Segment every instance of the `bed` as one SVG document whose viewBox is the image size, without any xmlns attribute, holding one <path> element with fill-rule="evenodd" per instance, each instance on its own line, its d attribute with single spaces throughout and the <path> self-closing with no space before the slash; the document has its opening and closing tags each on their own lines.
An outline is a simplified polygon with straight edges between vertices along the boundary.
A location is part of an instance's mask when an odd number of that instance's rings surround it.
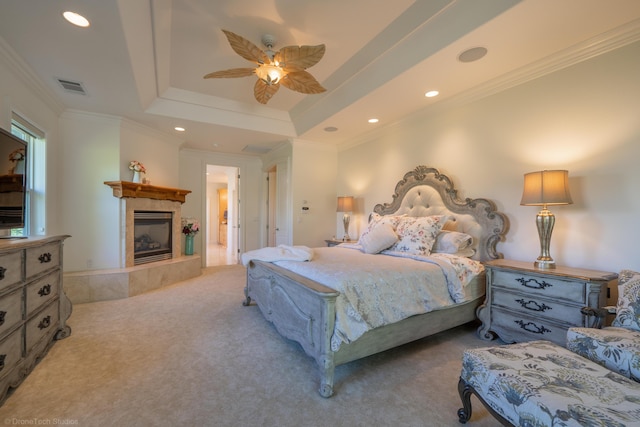
<svg viewBox="0 0 640 427">
<path fill-rule="evenodd" d="M 419 275 L 417 266 L 424 270 L 424 264 L 442 264 L 440 260 L 423 263 L 410 257 L 387 256 L 385 251 L 375 254 L 366 254 L 346 244 L 329 248 L 314 248 L 314 257 L 308 262 L 248 259 L 244 306 L 257 305 L 265 318 L 272 323 L 281 335 L 300 344 L 305 353 L 313 358 L 319 366 L 320 376 L 319 394 L 324 397 L 332 397 L 334 390 L 334 372 L 336 366 L 381 352 L 475 320 L 477 307 L 484 301 L 484 270 L 480 264 L 480 272 L 465 285 L 465 297 L 443 306 L 438 306 L 423 314 L 410 315 L 399 320 L 373 327 L 359 334 L 355 340 L 340 341 L 336 338 L 344 301 L 349 295 L 336 290 L 341 288 L 330 283 L 331 274 L 318 275 L 306 274 L 304 268 L 313 268 L 321 272 L 320 262 L 331 263 L 341 258 L 345 259 L 350 269 L 349 277 L 357 277 L 357 263 L 350 258 L 361 256 L 382 265 L 382 260 L 403 263 L 397 270 Z M 397 184 L 391 202 L 376 205 L 370 217 L 375 216 L 376 221 L 407 217 L 419 220 L 443 219 L 443 230 L 472 235 L 471 254 L 465 255 L 470 259 L 481 262 L 503 257 L 496 249 L 497 243 L 503 240 L 508 228 L 507 217 L 496 210 L 494 202 L 481 198 L 460 200 L 451 179 L 434 168 L 419 166 L 405 174 Z M 330 277 L 315 281 L 309 277 Z M 396 300 L 386 295 L 383 300 Z M 341 274 L 337 269 L 332 274 Z"/>
</svg>

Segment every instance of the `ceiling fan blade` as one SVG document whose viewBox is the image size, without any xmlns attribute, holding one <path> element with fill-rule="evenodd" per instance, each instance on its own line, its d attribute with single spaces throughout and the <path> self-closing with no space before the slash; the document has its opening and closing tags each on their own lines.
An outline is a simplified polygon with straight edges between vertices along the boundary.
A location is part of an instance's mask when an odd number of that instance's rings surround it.
<svg viewBox="0 0 640 427">
<path fill-rule="evenodd" d="M 245 77 L 250 76 L 254 74 L 255 68 L 235 68 L 233 69 L 223 70 L 210 73 L 204 76 L 205 79 L 210 78 L 230 78 Z"/>
<path fill-rule="evenodd" d="M 288 46 L 284 47 L 277 52 L 274 57 L 274 60 L 280 63 L 286 71 L 301 71 L 314 65 L 321 60 L 325 52 L 325 44 L 314 46 Z"/>
<path fill-rule="evenodd" d="M 327 90 L 322 87 L 312 75 L 306 71 L 298 71 L 289 73 L 279 81 L 281 84 L 289 89 L 302 93 L 309 94 L 315 94 L 324 92 Z"/>
<path fill-rule="evenodd" d="M 267 84 L 262 79 L 258 79 L 254 87 L 254 95 L 256 100 L 262 104 L 266 104 L 273 96 L 277 92 L 279 88 L 279 84 Z"/>
<path fill-rule="evenodd" d="M 270 59 L 264 51 L 263 51 L 250 41 L 234 33 L 226 30 L 222 30 L 225 34 L 233 50 L 240 56 L 249 61 L 259 63 L 269 63 Z"/>
</svg>

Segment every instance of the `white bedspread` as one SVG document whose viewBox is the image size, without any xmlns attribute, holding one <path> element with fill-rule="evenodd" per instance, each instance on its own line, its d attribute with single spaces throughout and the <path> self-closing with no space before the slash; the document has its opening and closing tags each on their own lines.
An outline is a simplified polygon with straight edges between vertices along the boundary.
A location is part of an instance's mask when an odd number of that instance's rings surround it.
<svg viewBox="0 0 640 427">
<path fill-rule="evenodd" d="M 368 330 L 453 304 L 466 301 L 464 286 L 477 274 L 484 270 L 481 263 L 471 260 L 458 261 L 457 257 L 404 257 L 401 253 L 375 254 L 364 254 L 355 248 L 337 246 L 330 248 L 315 248 L 312 262 L 305 263 L 286 261 L 277 261 L 273 263 L 341 292 L 336 301 L 336 320 L 335 329 L 332 339 L 332 348 L 335 352 L 343 342 L 349 343 L 357 339 Z"/>
</svg>

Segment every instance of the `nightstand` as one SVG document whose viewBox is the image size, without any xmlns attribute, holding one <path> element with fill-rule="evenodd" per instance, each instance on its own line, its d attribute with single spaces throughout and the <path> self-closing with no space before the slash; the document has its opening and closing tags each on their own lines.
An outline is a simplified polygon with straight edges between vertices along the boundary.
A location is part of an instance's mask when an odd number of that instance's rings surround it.
<svg viewBox="0 0 640 427">
<path fill-rule="evenodd" d="M 567 328 L 588 326 L 580 310 L 583 306 L 600 307 L 606 305 L 607 289 L 618 276 L 614 273 L 558 266 L 554 269 L 541 269 L 534 267 L 533 262 L 526 262 L 498 259 L 486 263 L 486 302 L 477 309 L 477 316 L 482 322 L 477 334 L 484 340 L 494 339 L 494 333 L 507 343 L 544 339 L 565 346 Z"/>
<path fill-rule="evenodd" d="M 355 240 L 347 240 L 329 239 L 325 240 L 325 241 L 328 247 L 332 247 L 342 243 L 357 243 L 357 241 Z"/>
</svg>

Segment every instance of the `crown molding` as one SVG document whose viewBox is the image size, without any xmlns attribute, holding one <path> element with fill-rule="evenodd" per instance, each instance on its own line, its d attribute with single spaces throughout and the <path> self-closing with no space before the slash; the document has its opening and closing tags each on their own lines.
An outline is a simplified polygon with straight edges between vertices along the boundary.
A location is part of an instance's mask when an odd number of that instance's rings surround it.
<svg viewBox="0 0 640 427">
<path fill-rule="evenodd" d="M 42 100 L 44 104 L 52 110 L 58 115 L 62 114 L 66 107 L 56 96 L 36 75 L 29 66 L 7 42 L 0 36 L 0 60 L 4 62 L 17 79 L 23 82 L 38 97 Z"/>
</svg>

